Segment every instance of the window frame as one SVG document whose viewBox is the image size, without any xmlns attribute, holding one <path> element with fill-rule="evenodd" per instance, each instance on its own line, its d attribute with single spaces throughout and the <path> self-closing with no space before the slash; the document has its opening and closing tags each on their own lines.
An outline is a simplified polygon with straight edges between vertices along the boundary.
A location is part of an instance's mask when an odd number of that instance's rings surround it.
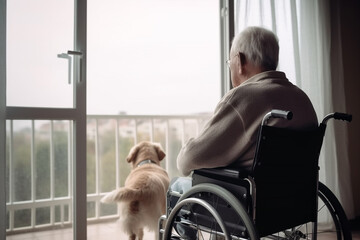
<svg viewBox="0 0 360 240">
<path fill-rule="evenodd" d="M 6 106 L 6 34 L 2 34 L 6 32 L 6 0 L 1 0 L 0 3 L 0 171 L 1 169 L 0 178 L 0 233 L 0 239 L 6 239 L 6 221 L 4 221 L 6 218 L 6 153 L 5 149 L 6 131 L 6 122 L 5 118 Z"/>
<path fill-rule="evenodd" d="M 232 40 L 234 36 L 235 29 L 234 18 L 234 1 L 230 0 L 220 0 L 220 44 L 221 44 L 220 48 L 221 54 L 220 52 L 221 60 L 220 58 L 221 70 L 221 78 L 222 76 L 221 85 L 221 96 L 224 96 L 232 87 L 230 76 L 230 72 L 228 67 L 226 63 L 227 59 L 229 59 L 229 53 L 231 46 Z"/>
<path fill-rule="evenodd" d="M 75 20 L 74 33 L 74 50 L 82 52 L 80 71 L 80 78 L 76 85 L 74 103 L 74 108 L 48 108 L 26 107 L 8 107 L 6 103 L 6 25 L 7 7 L 6 0 L 1 0 L 0 3 L 1 16 L 0 21 L 0 73 L 0 163 L 0 168 L 2 172 L 0 174 L 0 218 L 5 221 L 0 221 L 0 239 L 6 239 L 6 148 L 6 120 L 15 120 L 19 119 L 24 120 L 30 119 L 35 120 L 43 119 L 58 120 L 71 120 L 73 123 L 73 167 L 73 189 L 72 193 L 73 199 L 73 216 L 72 220 L 73 226 L 73 239 L 87 239 L 87 233 L 86 202 L 86 34 L 87 12 L 87 0 L 74 0 L 74 16 Z"/>
<path fill-rule="evenodd" d="M 74 121 L 74 130 L 77 134 L 74 140 L 77 147 L 75 154 L 74 166 L 75 175 L 73 192 L 74 194 L 74 212 L 73 221 L 74 239 L 86 239 L 87 233 L 86 199 L 86 174 L 84 174 L 84 168 L 86 172 L 86 51 L 86 30 L 87 4 L 86 0 L 75 0 L 75 11 L 78 18 L 76 22 L 76 48 L 81 49 L 83 53 L 81 73 L 81 86 L 76 91 L 76 99 L 77 109 L 60 109 L 40 108 L 6 107 L 6 13 L 7 9 L 6 0 L 0 0 L 0 39 L 0 168 L 2 172 L 0 174 L 0 218 L 6 220 L 6 119 L 48 119 L 50 115 L 52 119 L 70 119 Z M 231 88 L 230 72 L 225 61 L 229 58 L 229 52 L 232 39 L 234 36 L 234 1 L 228 0 L 219 0 L 220 4 L 220 39 L 221 91 L 221 96 L 225 95 Z M 0 239 L 6 239 L 6 221 L 0 221 Z"/>
</svg>

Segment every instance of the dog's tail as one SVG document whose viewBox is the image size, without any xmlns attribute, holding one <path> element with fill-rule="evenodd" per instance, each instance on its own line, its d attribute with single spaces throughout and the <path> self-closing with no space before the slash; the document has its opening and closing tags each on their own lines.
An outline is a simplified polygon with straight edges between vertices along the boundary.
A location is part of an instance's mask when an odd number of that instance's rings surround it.
<svg viewBox="0 0 360 240">
<path fill-rule="evenodd" d="M 125 201 L 129 201 L 137 199 L 146 195 L 148 191 L 145 191 L 148 189 L 135 189 L 124 187 L 123 187 L 109 193 L 102 198 L 101 201 L 103 203 L 109 203 Z"/>
</svg>

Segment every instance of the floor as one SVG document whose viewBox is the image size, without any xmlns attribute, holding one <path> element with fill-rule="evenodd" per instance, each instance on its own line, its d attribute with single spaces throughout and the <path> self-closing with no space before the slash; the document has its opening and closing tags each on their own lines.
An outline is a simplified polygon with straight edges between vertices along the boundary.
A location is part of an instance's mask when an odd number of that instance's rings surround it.
<svg viewBox="0 0 360 240">
<path fill-rule="evenodd" d="M 121 232 L 116 222 L 107 222 L 109 223 L 94 224 L 88 225 L 88 236 L 87 240 L 118 240 L 129 239 L 125 234 Z M 72 229 L 68 228 L 67 229 L 44 231 L 7 236 L 6 240 L 50 240 L 68 240 L 72 239 Z M 155 234 L 150 232 L 145 232 L 144 240 L 155 240 Z M 360 240 L 360 230 L 353 231 L 353 240 Z M 320 237 L 317 239 L 331 240 L 336 238 L 328 235 L 321 238 Z"/>
<path fill-rule="evenodd" d="M 115 222 L 111 222 L 107 223 L 93 224 L 88 225 L 87 232 L 88 235 L 87 240 L 119 240 L 128 239 L 127 235 L 120 231 L 118 224 Z M 7 236 L 6 240 L 69 240 L 73 239 L 73 232 L 71 228 L 66 228 L 68 229 L 63 229 L 46 231 L 42 231 L 30 233 L 20 234 Z M 144 231 L 144 240 L 155 240 L 155 234 L 147 231 Z"/>
</svg>

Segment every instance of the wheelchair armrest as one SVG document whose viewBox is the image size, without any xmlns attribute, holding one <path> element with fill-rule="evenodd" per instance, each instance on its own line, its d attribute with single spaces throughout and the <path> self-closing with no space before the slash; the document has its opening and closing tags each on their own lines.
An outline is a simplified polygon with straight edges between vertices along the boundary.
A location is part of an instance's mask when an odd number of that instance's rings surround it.
<svg viewBox="0 0 360 240">
<path fill-rule="evenodd" d="M 241 179 L 246 177 L 249 176 L 249 172 L 243 169 L 237 169 L 225 167 L 221 167 L 223 168 L 216 168 L 202 169 L 194 170 L 194 174 L 198 174 L 204 176 L 210 177 L 221 178 L 233 179 L 233 180 L 237 179 Z"/>
<path fill-rule="evenodd" d="M 194 170 L 192 177 L 192 182 L 193 186 L 204 183 L 211 183 L 219 186 L 226 189 L 230 192 L 243 204 L 246 209 L 252 209 L 252 199 L 251 192 L 252 194 L 251 184 L 248 180 L 249 172 L 245 170 L 227 167 L 223 168 L 202 169 Z"/>
</svg>

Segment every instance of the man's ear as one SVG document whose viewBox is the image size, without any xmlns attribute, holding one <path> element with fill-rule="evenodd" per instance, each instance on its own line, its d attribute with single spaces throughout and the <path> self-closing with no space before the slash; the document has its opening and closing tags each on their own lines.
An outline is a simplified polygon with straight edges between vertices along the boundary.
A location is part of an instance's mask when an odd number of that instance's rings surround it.
<svg viewBox="0 0 360 240">
<path fill-rule="evenodd" d="M 238 71 L 240 75 L 244 73 L 244 67 L 246 63 L 246 59 L 245 55 L 241 52 L 239 52 L 238 55 Z"/>
<path fill-rule="evenodd" d="M 241 52 L 239 52 L 239 57 L 240 65 L 243 66 L 246 64 L 246 59 L 245 55 Z"/>
</svg>

